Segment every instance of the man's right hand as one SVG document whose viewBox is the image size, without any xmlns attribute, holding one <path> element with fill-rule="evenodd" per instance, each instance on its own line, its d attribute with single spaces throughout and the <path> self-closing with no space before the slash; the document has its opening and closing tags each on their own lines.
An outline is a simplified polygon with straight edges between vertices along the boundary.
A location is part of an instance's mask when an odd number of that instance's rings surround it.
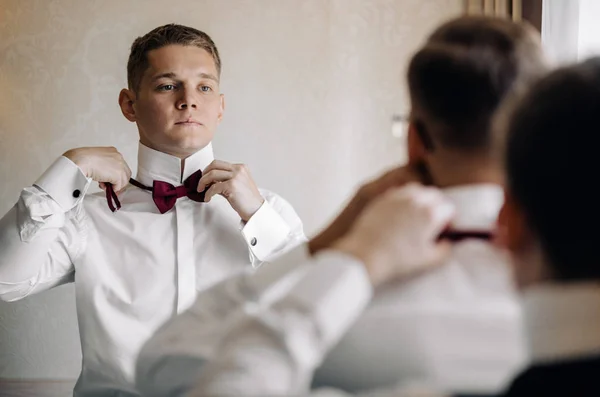
<svg viewBox="0 0 600 397">
<path fill-rule="evenodd" d="M 372 282 L 376 286 L 400 276 L 412 276 L 444 261 L 450 251 L 450 243 L 446 241 L 438 241 L 438 237 L 449 223 L 454 214 L 454 207 L 437 189 L 412 183 L 402 188 L 392 189 L 370 204 L 359 217 L 348 234 L 334 244 L 332 248 L 353 256 L 362 261 Z"/>
<path fill-rule="evenodd" d="M 367 183 L 360 188 L 349 203 L 330 225 L 309 242 L 309 249 L 312 255 L 324 249 L 330 248 L 335 242 L 346 234 L 363 211 L 372 201 L 380 196 L 390 189 L 400 187 L 412 182 L 422 182 L 422 177 L 418 170 L 412 166 L 403 166 L 388 171 L 379 177 L 372 181 Z"/>
<path fill-rule="evenodd" d="M 69 150 L 62 155 L 66 157 L 78 166 L 86 176 L 99 183 L 100 187 L 104 189 L 106 183 L 111 183 L 116 193 L 123 190 L 129 182 L 132 172 L 121 154 L 113 147 L 83 147 Z"/>
</svg>

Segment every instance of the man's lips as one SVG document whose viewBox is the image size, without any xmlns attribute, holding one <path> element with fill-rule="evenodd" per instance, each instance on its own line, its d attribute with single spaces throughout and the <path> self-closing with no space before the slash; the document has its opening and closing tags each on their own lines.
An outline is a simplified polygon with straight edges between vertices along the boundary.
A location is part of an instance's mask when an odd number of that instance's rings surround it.
<svg viewBox="0 0 600 397">
<path fill-rule="evenodd" d="M 192 119 L 187 119 L 174 123 L 177 125 L 190 125 L 188 126 L 196 125 L 200 126 L 203 125 L 202 123 L 196 120 Z"/>
</svg>

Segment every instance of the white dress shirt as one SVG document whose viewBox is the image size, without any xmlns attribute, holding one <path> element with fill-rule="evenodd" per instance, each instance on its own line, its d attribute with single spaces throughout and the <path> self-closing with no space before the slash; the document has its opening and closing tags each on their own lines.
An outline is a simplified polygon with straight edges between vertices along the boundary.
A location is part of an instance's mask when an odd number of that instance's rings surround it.
<svg viewBox="0 0 600 397">
<path fill-rule="evenodd" d="M 316 385 L 340 388 L 351 392 L 384 387 L 398 383 L 401 388 L 425 385 L 444 391 L 448 390 L 475 393 L 491 393 L 503 388 L 525 360 L 520 310 L 505 256 L 487 241 L 466 240 L 455 244 L 451 258 L 448 263 L 416 280 L 372 294 L 371 287 L 360 263 L 339 253 L 326 252 L 309 259 L 305 247 L 299 247 L 274 263 L 266 264 L 254 274 L 231 279 L 204 292 L 192 307 L 160 330 L 143 349 L 138 360 L 137 384 L 148 396 L 181 395 L 190 390 L 200 395 L 300 395 L 309 391 L 313 372 L 316 368 Z M 504 197 L 501 187 L 493 185 L 473 185 L 446 189 L 446 196 L 455 203 L 457 214 L 452 226 L 458 230 L 492 230 Z"/>
<path fill-rule="evenodd" d="M 136 395 L 134 376 L 135 360 L 142 345 L 162 324 L 175 315 L 184 312 L 194 301 L 198 292 L 230 276 L 256 268 L 262 261 L 273 258 L 305 240 L 300 219 L 287 202 L 271 192 L 260 190 L 266 202 L 245 225 L 224 198 L 217 196 L 209 203 L 197 203 L 186 197 L 178 199 L 173 209 L 160 215 L 149 192 L 130 185 L 119 197 L 123 208 L 113 214 L 109 209 L 104 193 L 86 195 L 91 182 L 76 165 L 62 156 L 42 176 L 34 185 L 23 190 L 18 203 L 0 220 L 0 297 L 7 301 L 14 301 L 75 279 L 77 311 L 83 356 L 82 371 L 74 392 L 76 396 L 123 396 Z M 181 159 L 139 145 L 137 181 L 150 187 L 155 179 L 179 186 L 192 173 L 209 165 L 214 159 L 211 145 L 186 159 L 182 170 Z"/>
</svg>

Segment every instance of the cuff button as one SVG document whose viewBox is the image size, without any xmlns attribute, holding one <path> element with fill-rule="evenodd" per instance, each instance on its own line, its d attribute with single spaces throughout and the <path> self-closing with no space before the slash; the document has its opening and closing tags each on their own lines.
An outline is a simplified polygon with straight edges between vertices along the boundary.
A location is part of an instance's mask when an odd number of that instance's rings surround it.
<svg viewBox="0 0 600 397">
<path fill-rule="evenodd" d="M 256 246 L 257 242 L 257 239 L 254 237 L 253 237 L 250 242 L 251 247 L 252 246 Z"/>
<path fill-rule="evenodd" d="M 72 194 L 74 198 L 78 198 L 79 197 L 81 193 L 79 189 L 75 189 L 77 190 L 74 190 Z"/>
</svg>

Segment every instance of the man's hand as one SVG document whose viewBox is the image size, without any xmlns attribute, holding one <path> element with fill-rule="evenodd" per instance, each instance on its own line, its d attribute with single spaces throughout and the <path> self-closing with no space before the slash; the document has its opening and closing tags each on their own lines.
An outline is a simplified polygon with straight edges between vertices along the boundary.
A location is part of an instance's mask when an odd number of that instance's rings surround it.
<svg viewBox="0 0 600 397">
<path fill-rule="evenodd" d="M 323 249 L 328 248 L 349 231 L 357 218 L 367 206 L 375 199 L 383 194 L 391 188 L 403 186 L 410 182 L 421 182 L 421 176 L 417 170 L 410 166 L 404 166 L 390 170 L 374 180 L 362 186 L 358 191 L 350 202 L 346 207 L 327 228 L 309 242 L 309 250 L 313 254 Z"/>
<path fill-rule="evenodd" d="M 231 164 L 226 161 L 215 160 L 203 171 L 203 175 L 199 182 L 197 189 L 200 192 L 209 187 L 205 196 L 205 202 L 209 202 L 214 195 L 221 195 L 226 198 L 232 207 L 240 216 L 243 221 L 247 222 L 255 214 L 265 201 L 252 178 L 248 169 L 244 164 Z"/>
<path fill-rule="evenodd" d="M 131 174 L 131 170 L 120 153 L 113 147 L 83 147 L 69 150 L 63 154 L 79 167 L 86 176 L 99 183 L 100 187 L 104 189 L 106 183 L 112 183 L 115 192 L 118 192 L 128 185 Z"/>
<path fill-rule="evenodd" d="M 410 183 L 407 187 L 392 189 L 371 203 L 358 218 L 348 234 L 334 244 L 333 248 L 356 257 L 363 262 L 372 282 L 375 286 L 401 276 L 411 276 L 443 261 L 449 252 L 450 246 L 449 242 L 438 241 L 438 236 L 449 223 L 454 213 L 454 208 L 437 189 Z"/>
</svg>

